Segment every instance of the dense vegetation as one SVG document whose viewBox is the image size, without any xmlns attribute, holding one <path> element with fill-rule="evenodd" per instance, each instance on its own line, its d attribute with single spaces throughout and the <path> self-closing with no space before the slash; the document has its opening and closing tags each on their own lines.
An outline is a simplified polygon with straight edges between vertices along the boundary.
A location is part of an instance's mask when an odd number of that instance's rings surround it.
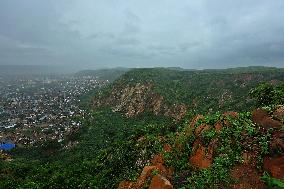
<svg viewBox="0 0 284 189">
<path fill-rule="evenodd" d="M 254 89 L 250 91 L 250 95 L 254 98 L 256 99 L 257 105 L 258 107 L 274 105 L 280 104 L 284 104 L 284 84 L 274 87 L 272 85 L 265 83 L 263 83 Z"/>
<path fill-rule="evenodd" d="M 12 162 L 0 161 L 0 188 L 113 188 L 117 188 L 119 182 L 123 180 L 137 180 L 144 166 L 148 165 L 155 154 L 163 153 L 166 166 L 175 168 L 173 184 L 176 188 L 216 188 L 234 183 L 230 175 L 230 170 L 236 165 L 243 162 L 242 154 L 243 150 L 254 150 L 249 147 L 249 142 L 252 137 L 252 142 L 261 148 L 257 160 L 260 170 L 264 156 L 270 153 L 268 142 L 271 136 L 271 129 L 264 134 L 252 121 L 250 111 L 243 111 L 236 117 L 226 116 L 219 112 L 211 113 L 195 123 L 193 128 L 188 131 L 192 134 L 187 134 L 190 121 L 195 115 L 194 111 L 189 111 L 185 117 L 178 123 L 174 122 L 170 117 L 161 116 L 155 116 L 149 112 L 145 112 L 135 117 L 127 118 L 120 113 L 111 111 L 110 107 L 103 107 L 95 110 L 89 110 L 88 116 L 75 118 L 83 121 L 83 126 L 78 133 L 74 133 L 66 138 L 65 142 L 59 143 L 55 141 L 50 141 L 35 147 L 23 148 L 16 148 L 9 153 L 13 156 Z M 125 85 L 140 82 L 154 82 L 156 91 L 165 97 L 168 103 L 182 103 L 192 104 L 192 95 L 199 99 L 198 112 L 209 108 L 220 109 L 216 102 L 219 102 L 220 89 L 230 90 L 234 96 L 233 100 L 225 101 L 223 106 L 229 109 L 239 109 L 248 110 L 252 106 L 241 101 L 248 96 L 249 89 L 260 81 L 283 80 L 283 71 L 276 70 L 273 74 L 268 70 L 260 68 L 253 70 L 253 79 L 242 88 L 242 81 L 250 72 L 244 73 L 238 70 L 184 71 L 162 69 L 143 69 L 130 71 L 114 83 L 114 85 Z M 271 110 L 278 104 L 283 104 L 284 85 L 263 84 L 249 92 L 252 96 L 251 105 L 266 106 Z M 193 150 L 194 142 L 199 136 L 203 145 L 209 146 L 212 140 L 219 139 L 215 152 L 212 166 L 208 169 L 198 170 L 188 163 L 188 158 Z M 233 127 L 223 127 L 221 131 L 217 133 L 212 127 L 198 136 L 193 131 L 203 124 L 213 125 L 220 121 L 223 122 L 227 121 Z M 284 185 L 281 181 L 264 174 L 264 179 L 271 187 Z M 163 152 L 163 144 L 169 144 L 173 146 L 180 143 L 181 148 L 175 148 L 170 152 Z M 217 80 L 224 84 L 216 84 Z M 83 101 L 87 102 L 87 95 Z M 108 91 L 104 91 L 105 96 Z M 204 98 L 207 94 L 208 98 Z"/>
<path fill-rule="evenodd" d="M 157 93 L 164 97 L 166 104 L 186 104 L 188 108 L 198 113 L 214 112 L 219 110 L 224 111 L 232 110 L 239 111 L 245 111 L 249 110 L 255 105 L 253 100 L 248 95 L 250 89 L 263 82 L 267 82 L 276 85 L 283 82 L 284 74 L 284 69 L 259 67 L 249 67 L 247 68 L 241 68 L 222 70 L 204 70 L 200 71 L 196 70 L 181 70 L 160 68 L 150 69 L 133 69 L 122 76 L 117 80 L 112 85 L 102 92 L 102 96 L 104 97 L 110 94 L 111 90 L 115 88 L 119 91 L 129 85 L 134 85 L 138 83 L 148 83 L 153 84 L 153 92 Z"/>
<path fill-rule="evenodd" d="M 14 159 L 11 163 L 1 162 L 0 166 L 0 188 L 47 188 L 51 186 L 54 188 L 76 188 L 75 186 L 82 188 L 94 187 L 103 188 L 116 188 L 119 180 L 126 178 L 131 178 L 136 177 L 138 172 L 147 162 L 153 154 L 157 153 L 160 149 L 156 140 L 155 136 L 160 135 L 165 135 L 171 131 L 172 120 L 164 117 L 157 117 L 152 115 L 146 114 L 134 119 L 127 119 L 118 113 L 114 113 L 108 108 L 91 112 L 89 116 L 83 120 L 84 126 L 81 131 L 71 138 L 80 141 L 78 145 L 69 150 L 59 150 L 58 145 L 65 145 L 55 142 L 51 142 L 35 149 L 27 149 L 25 154 L 21 149 L 12 150 L 12 155 L 14 155 Z M 147 136 L 145 143 L 137 146 L 136 141 L 141 136 Z M 140 165 L 135 164 L 137 159 L 142 160 Z M 146 150 L 146 154 L 140 154 L 140 150 Z M 30 154 L 30 150 L 34 152 Z"/>
</svg>

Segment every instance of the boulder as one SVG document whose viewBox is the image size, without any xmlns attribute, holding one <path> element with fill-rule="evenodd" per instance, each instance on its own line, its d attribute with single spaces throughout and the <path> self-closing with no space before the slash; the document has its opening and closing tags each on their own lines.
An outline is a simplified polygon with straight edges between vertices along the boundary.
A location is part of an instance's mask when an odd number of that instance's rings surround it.
<svg viewBox="0 0 284 189">
<path fill-rule="evenodd" d="M 265 129 L 274 128 L 278 129 L 282 127 L 283 125 L 280 121 L 274 120 L 270 117 L 269 116 L 269 115 L 265 110 L 261 109 L 257 109 L 252 112 L 252 118 L 253 122 L 257 124 Z"/>
<path fill-rule="evenodd" d="M 171 179 L 173 174 L 173 169 L 169 168 L 167 168 L 163 165 L 164 163 L 164 159 L 163 154 L 156 154 L 151 161 L 152 165 L 153 166 L 146 166 L 144 167 L 139 179 L 139 180 L 134 183 L 131 183 L 130 187 L 137 189 L 135 188 L 139 189 L 143 187 L 149 180 L 153 175 L 153 171 L 156 170 L 157 170 L 159 174 L 163 176 L 165 178 Z M 130 183 L 121 182 L 120 186 L 122 186 L 122 184 L 129 184 Z M 129 185 L 125 185 L 127 186 Z"/>
<path fill-rule="evenodd" d="M 193 152 L 189 158 L 189 163 L 198 168 L 201 169 L 207 168 L 211 166 L 212 165 L 213 157 L 213 149 L 209 144 L 209 147 L 207 147 L 203 146 L 200 140 L 196 140 L 193 145 Z"/>
<path fill-rule="evenodd" d="M 274 157 L 265 157 L 264 159 L 264 163 L 263 167 L 265 171 L 269 172 L 272 176 L 278 179 L 283 179 L 284 175 L 284 156 L 278 156 Z"/>
<path fill-rule="evenodd" d="M 173 187 L 169 181 L 164 177 L 158 174 L 159 175 L 156 175 L 152 178 L 151 183 L 149 187 L 149 189 L 173 189 Z"/>
<path fill-rule="evenodd" d="M 161 175 L 169 179 L 172 179 L 173 172 L 173 168 L 168 168 L 164 166 L 164 158 L 163 154 L 158 154 L 156 155 L 155 155 L 151 162 L 156 168 L 156 170 L 158 170 Z"/>
<path fill-rule="evenodd" d="M 158 154 L 156 155 L 155 155 L 151 161 L 152 165 L 164 164 L 164 158 L 163 154 Z"/>
<path fill-rule="evenodd" d="M 136 187 L 139 188 L 141 188 L 145 183 L 148 177 L 150 177 L 152 173 L 152 171 L 156 170 L 156 166 L 145 166 L 143 169 L 143 170 L 137 183 L 136 182 Z"/>
</svg>

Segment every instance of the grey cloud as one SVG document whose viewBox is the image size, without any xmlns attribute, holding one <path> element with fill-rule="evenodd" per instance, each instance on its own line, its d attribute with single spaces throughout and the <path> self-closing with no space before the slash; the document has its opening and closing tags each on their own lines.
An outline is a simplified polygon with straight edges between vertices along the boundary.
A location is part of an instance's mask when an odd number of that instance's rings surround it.
<svg viewBox="0 0 284 189">
<path fill-rule="evenodd" d="M 126 45 L 135 46 L 140 44 L 141 43 L 138 39 L 132 38 L 118 38 L 115 43 L 115 44 L 120 45 Z"/>
<path fill-rule="evenodd" d="M 134 35 L 132 34 L 137 35 L 140 31 L 140 27 L 137 25 L 130 22 L 126 22 L 123 30 L 123 34 L 126 35 Z"/>
<path fill-rule="evenodd" d="M 0 4 L 0 64 L 56 64 L 71 65 L 80 64 L 79 68 L 83 66 L 93 68 L 119 66 L 137 67 L 150 66 L 182 66 L 188 68 L 217 68 L 255 65 L 284 66 L 284 23 L 284 2 L 280 0 L 269 1 L 263 0 L 241 0 L 237 1 L 231 0 L 221 0 L 215 1 L 207 0 L 201 1 L 197 0 L 191 1 L 184 0 L 176 1 L 169 0 L 143 1 L 121 0 L 60 0 L 41 1 L 35 0 L 24 1 L 16 0 L 2 0 Z"/>
<path fill-rule="evenodd" d="M 181 51 L 183 52 L 188 50 L 192 48 L 195 48 L 201 45 L 202 45 L 202 43 L 197 41 L 193 42 L 188 42 L 179 44 L 178 47 L 180 50 Z"/>
<path fill-rule="evenodd" d="M 159 45 L 151 45 L 147 48 L 151 49 L 149 50 L 152 51 L 156 53 L 157 54 L 162 54 L 162 56 L 169 56 L 173 55 L 177 53 L 177 51 L 176 47 L 171 46 Z"/>
</svg>

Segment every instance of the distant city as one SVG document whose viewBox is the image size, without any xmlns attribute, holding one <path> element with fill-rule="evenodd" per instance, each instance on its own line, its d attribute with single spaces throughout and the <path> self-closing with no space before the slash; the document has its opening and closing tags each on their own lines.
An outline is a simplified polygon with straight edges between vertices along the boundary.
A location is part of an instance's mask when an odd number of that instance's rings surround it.
<svg viewBox="0 0 284 189">
<path fill-rule="evenodd" d="M 97 77 L 93 76 L 48 74 L 44 75 L 31 75 L 27 74 L 13 75 L 8 75 L 2 74 L 0 77 L 0 143 L 10 143 L 18 145 L 35 145 L 39 142 L 43 142 L 49 140 L 56 140 L 60 142 L 64 141 L 65 137 L 75 132 L 81 127 L 81 123 L 74 118 L 80 116 L 85 116 L 86 112 L 79 107 L 80 99 L 79 97 L 91 91 L 108 83 L 108 80 L 102 80 Z"/>
</svg>

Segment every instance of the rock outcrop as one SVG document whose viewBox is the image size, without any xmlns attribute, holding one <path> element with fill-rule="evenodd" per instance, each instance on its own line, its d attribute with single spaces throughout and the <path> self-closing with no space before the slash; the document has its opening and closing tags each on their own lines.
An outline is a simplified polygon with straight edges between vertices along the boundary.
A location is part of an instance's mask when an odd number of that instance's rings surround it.
<svg viewBox="0 0 284 189">
<path fill-rule="evenodd" d="M 169 181 L 164 177 L 160 175 L 155 175 L 152 179 L 151 183 L 149 187 L 149 189 L 173 189 L 173 187 Z"/>
<path fill-rule="evenodd" d="M 164 164 L 164 158 L 162 154 L 156 154 L 151 161 L 151 165 L 147 166 L 144 167 L 142 171 L 138 180 L 134 181 L 123 181 L 119 183 L 118 189 L 140 189 L 144 187 L 148 184 L 148 180 L 150 183 L 149 189 L 173 189 L 173 187 L 170 182 L 172 178 L 173 173 L 173 169 L 171 168 L 167 168 Z"/>
<path fill-rule="evenodd" d="M 173 118 L 178 121 L 183 118 L 187 111 L 187 107 L 183 104 L 167 105 L 164 101 L 164 97 L 158 94 L 153 91 L 153 84 L 146 84 L 136 83 L 135 85 L 119 86 L 114 86 L 111 91 L 109 95 L 105 96 L 102 98 L 98 98 L 93 100 L 93 104 L 94 108 L 102 106 L 102 105 L 107 106 L 111 106 L 112 110 L 123 113 L 127 117 L 132 117 L 137 115 L 147 110 L 151 112 L 155 115 L 164 115 Z"/>
<path fill-rule="evenodd" d="M 262 109 L 257 109 L 252 112 L 252 118 L 253 122 L 257 124 L 265 129 L 275 128 L 277 129 L 281 128 L 282 125 L 283 127 L 283 124 L 279 121 L 272 119 L 266 111 Z"/>
<path fill-rule="evenodd" d="M 235 127 L 231 119 L 238 119 L 243 117 L 236 112 L 225 112 L 214 124 L 211 122 L 206 122 L 206 117 L 200 115 L 194 116 L 189 124 L 188 124 L 183 132 L 177 132 L 173 143 L 164 143 L 163 148 L 161 153 L 154 156 L 151 161 L 151 165 L 144 167 L 139 179 L 134 182 L 124 181 L 120 183 L 120 187 L 123 183 L 126 187 L 136 189 L 147 186 L 150 189 L 172 189 L 175 187 L 170 183 L 173 183 L 172 174 L 173 176 L 173 168 L 167 168 L 165 165 L 164 154 L 179 153 L 179 152 L 183 153 L 185 144 L 180 141 L 193 135 L 194 135 L 194 140 L 190 154 L 188 154 L 188 163 L 191 171 L 201 170 L 209 168 L 214 164 L 214 158 L 218 153 L 218 147 L 222 142 L 218 135 L 222 134 L 223 129 L 227 129 Z M 240 154 L 241 159 L 237 164 L 232 166 L 230 171 L 230 176 L 235 182 L 229 184 L 228 187 L 234 189 L 262 189 L 266 188 L 266 184 L 261 178 L 265 170 L 274 178 L 280 179 L 284 179 L 284 137 L 283 124 L 280 120 L 282 115 L 282 105 L 271 116 L 264 109 L 257 109 L 252 112 L 252 120 L 247 121 L 250 123 L 252 122 L 256 123 L 249 126 L 259 128 L 259 135 L 269 134 L 269 141 L 266 142 L 269 144 L 269 153 L 264 159 L 262 168 L 260 168 L 260 164 L 259 157 L 261 157 L 262 151 L 262 146 L 255 141 L 258 139 L 250 135 L 246 129 L 239 133 L 242 137 L 243 142 L 242 151 Z M 215 131 L 216 134 L 208 141 L 203 138 L 204 137 L 203 133 L 209 131 Z M 235 142 L 234 140 L 228 142 Z M 274 119 L 275 116 L 277 120 Z"/>
<path fill-rule="evenodd" d="M 213 159 L 213 154 L 214 148 L 212 143 L 207 147 L 203 145 L 201 141 L 197 139 L 194 143 L 193 146 L 193 152 L 190 156 L 189 159 L 189 163 L 194 166 L 200 169 L 203 169 L 208 168 L 212 165 Z"/>
<path fill-rule="evenodd" d="M 284 156 L 280 156 L 270 157 L 268 156 L 264 158 L 264 166 L 263 164 L 264 170 L 265 170 L 269 172 L 272 176 L 279 179 L 283 179 L 284 177 Z"/>
</svg>

